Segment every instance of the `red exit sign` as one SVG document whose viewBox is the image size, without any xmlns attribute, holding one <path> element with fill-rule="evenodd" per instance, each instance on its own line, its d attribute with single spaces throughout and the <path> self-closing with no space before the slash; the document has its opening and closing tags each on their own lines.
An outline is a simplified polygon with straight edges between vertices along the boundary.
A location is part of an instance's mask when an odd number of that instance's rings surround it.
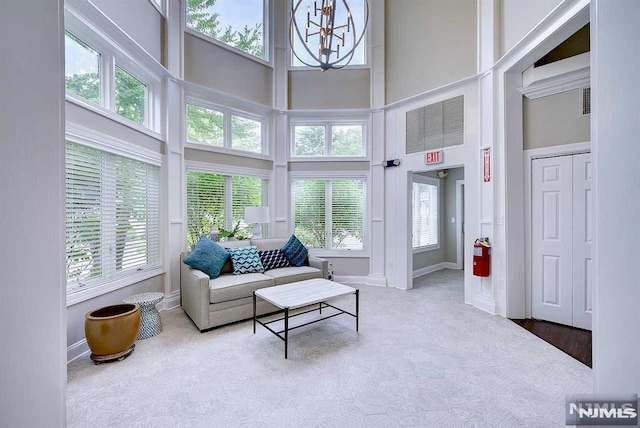
<svg viewBox="0 0 640 428">
<path fill-rule="evenodd" d="M 425 164 L 435 164 L 442 163 L 443 161 L 443 153 L 442 149 L 437 151 L 427 152 L 425 155 Z"/>
</svg>

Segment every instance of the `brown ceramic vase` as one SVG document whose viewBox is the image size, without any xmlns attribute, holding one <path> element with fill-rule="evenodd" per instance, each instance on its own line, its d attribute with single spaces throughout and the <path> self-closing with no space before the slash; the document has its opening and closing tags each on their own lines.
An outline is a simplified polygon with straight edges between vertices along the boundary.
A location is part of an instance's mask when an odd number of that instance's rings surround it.
<svg viewBox="0 0 640 428">
<path fill-rule="evenodd" d="M 140 326 L 140 310 L 138 304 L 119 304 L 101 308 L 87 313 L 85 317 L 85 332 L 87 342 L 92 352 L 91 357 L 96 363 L 124 359 L 133 351 L 135 342 Z"/>
</svg>

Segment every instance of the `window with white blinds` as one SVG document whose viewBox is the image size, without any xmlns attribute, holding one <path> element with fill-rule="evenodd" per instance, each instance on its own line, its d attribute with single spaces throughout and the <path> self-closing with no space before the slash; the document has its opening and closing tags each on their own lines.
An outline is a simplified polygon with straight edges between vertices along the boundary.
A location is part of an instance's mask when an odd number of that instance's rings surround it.
<svg viewBox="0 0 640 428">
<path fill-rule="evenodd" d="M 439 183 L 437 179 L 430 179 L 426 177 L 420 177 L 414 176 L 412 192 L 412 245 L 414 249 L 419 248 L 434 248 L 439 245 L 439 224 L 438 215 Z"/>
<path fill-rule="evenodd" d="M 187 244 L 190 249 L 204 235 L 209 235 L 213 229 L 230 231 L 236 229 L 236 238 L 242 238 L 251 236 L 252 225 L 245 223 L 244 216 L 246 207 L 268 206 L 268 180 L 258 177 L 236 176 L 194 171 L 187 171 Z M 261 231 L 264 237 L 268 237 L 268 225 L 264 224 Z"/>
<path fill-rule="evenodd" d="M 291 187 L 291 193 L 294 224 L 294 234 L 309 248 L 340 250 L 364 250 L 365 230 L 366 183 L 364 179 L 293 179 Z"/>
<path fill-rule="evenodd" d="M 66 142 L 66 265 L 67 293 L 71 294 L 142 271 L 160 267 L 160 211 L 159 194 L 160 168 L 156 165 L 71 142 Z"/>
</svg>

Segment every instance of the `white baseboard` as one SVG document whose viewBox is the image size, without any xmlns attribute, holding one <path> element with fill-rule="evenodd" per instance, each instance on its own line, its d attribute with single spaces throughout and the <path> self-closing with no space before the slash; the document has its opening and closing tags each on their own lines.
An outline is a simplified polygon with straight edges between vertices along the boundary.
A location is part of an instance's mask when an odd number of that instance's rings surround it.
<svg viewBox="0 0 640 428">
<path fill-rule="evenodd" d="M 180 292 L 181 291 L 177 290 L 172 293 L 164 298 L 162 302 L 161 302 L 156 306 L 159 311 L 172 309 L 180 306 Z"/>
<path fill-rule="evenodd" d="M 476 296 L 475 301 L 471 304 L 479 309 L 480 309 L 493 315 L 498 315 L 499 311 L 498 302 L 486 296 L 480 294 L 480 295 Z"/>
<path fill-rule="evenodd" d="M 412 275 L 413 279 L 431 273 L 444 269 L 448 269 L 461 270 L 456 263 L 448 262 L 442 262 L 434 265 L 428 266 L 414 270 Z"/>
<path fill-rule="evenodd" d="M 349 276 L 337 275 L 333 277 L 335 281 L 336 282 L 347 285 L 366 285 L 368 276 Z"/>
<path fill-rule="evenodd" d="M 89 354 L 90 352 L 87 341 L 83 337 L 83 339 L 71 345 L 67 349 L 67 362 L 68 364 L 74 361 L 79 358 L 83 357 Z"/>
<path fill-rule="evenodd" d="M 67 365 L 79 358 L 89 355 L 90 351 L 88 344 L 85 338 L 67 347 Z M 168 310 L 180 306 L 180 291 L 175 291 L 156 306 L 159 311 Z"/>
<path fill-rule="evenodd" d="M 374 286 L 379 286 L 386 287 L 387 285 L 387 280 L 385 276 L 383 275 L 368 275 L 366 278 L 366 284 Z"/>
</svg>

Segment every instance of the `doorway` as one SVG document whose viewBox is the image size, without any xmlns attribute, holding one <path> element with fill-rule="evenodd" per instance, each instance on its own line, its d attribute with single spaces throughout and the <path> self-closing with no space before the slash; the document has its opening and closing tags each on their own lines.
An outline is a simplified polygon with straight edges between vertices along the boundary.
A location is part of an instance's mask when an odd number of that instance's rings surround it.
<svg viewBox="0 0 640 428">
<path fill-rule="evenodd" d="M 532 318 L 545 320 L 589 330 L 591 329 L 592 306 L 591 261 L 592 219 L 591 164 L 590 153 L 577 154 L 534 159 L 531 162 L 531 314 Z"/>
</svg>

